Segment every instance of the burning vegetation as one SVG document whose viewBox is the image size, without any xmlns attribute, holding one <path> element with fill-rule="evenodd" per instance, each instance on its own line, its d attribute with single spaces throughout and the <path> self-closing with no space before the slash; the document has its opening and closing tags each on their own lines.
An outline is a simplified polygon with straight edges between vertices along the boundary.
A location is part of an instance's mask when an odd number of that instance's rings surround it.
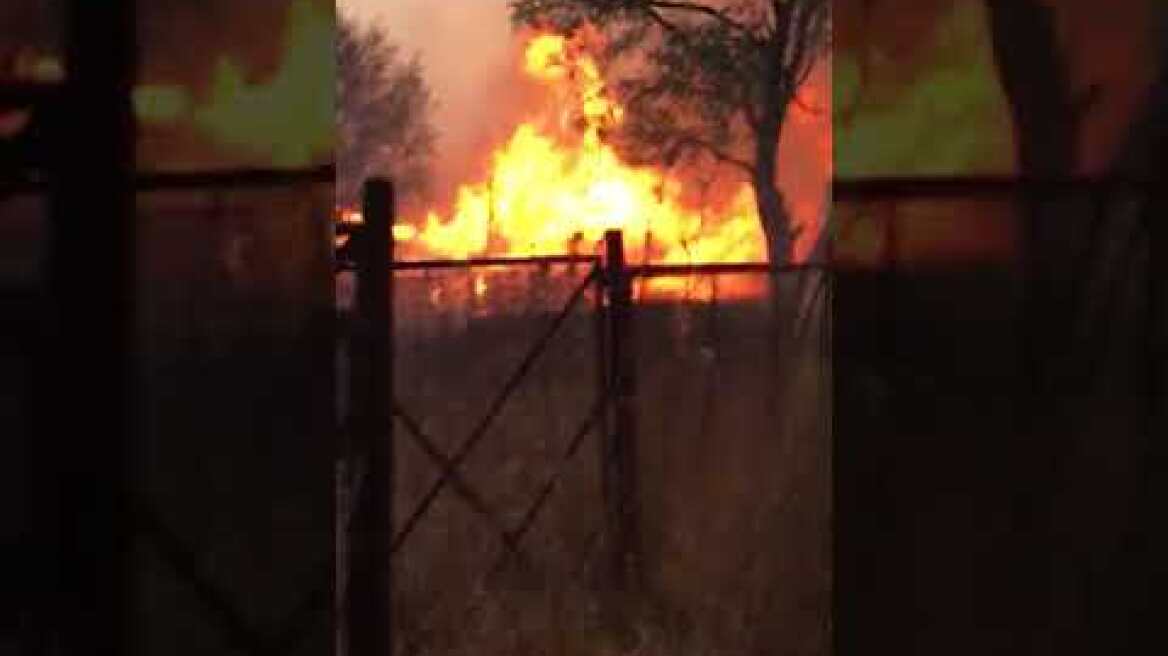
<svg viewBox="0 0 1168 656">
<path fill-rule="evenodd" d="M 630 262 L 673 264 L 767 261 L 767 248 L 753 189 L 747 180 L 724 176 L 702 180 L 690 169 L 630 163 L 610 137 L 622 128 L 627 112 L 606 81 L 599 54 L 604 40 L 595 30 L 584 29 L 570 36 L 537 32 L 525 36 L 520 72 L 546 90 L 546 101 L 516 125 L 505 140 L 489 152 L 485 174 L 479 180 L 459 185 L 448 208 L 429 207 L 400 217 L 393 233 L 400 253 L 407 259 L 463 259 L 473 257 L 520 257 L 593 252 L 607 229 L 623 230 Z M 646 285 L 646 292 L 694 295 L 696 280 L 657 279 Z M 766 283 L 742 278 L 718 291 L 723 296 L 757 296 Z M 826 133 L 818 140 L 826 144 L 801 165 L 830 168 L 830 144 Z M 800 197 L 793 201 L 801 219 L 812 223 L 815 204 Z M 351 220 L 359 220 L 359 214 L 349 208 L 341 213 Z"/>
<path fill-rule="evenodd" d="M 657 169 L 627 165 L 605 138 L 606 132 L 621 123 L 624 109 L 609 96 L 598 65 L 580 40 L 545 34 L 530 38 L 522 65 L 526 74 L 546 85 L 553 99 L 550 110 L 519 124 L 505 143 L 491 153 L 487 179 L 461 186 L 449 214 L 431 209 L 417 225 L 417 231 L 403 240 L 406 253 L 438 257 L 554 255 L 597 243 L 607 229 L 622 229 L 628 236 L 631 259 L 673 263 L 694 262 L 759 261 L 766 259 L 762 236 L 750 189 L 744 182 L 733 196 L 715 208 L 690 207 L 683 201 L 684 181 Z"/>
</svg>

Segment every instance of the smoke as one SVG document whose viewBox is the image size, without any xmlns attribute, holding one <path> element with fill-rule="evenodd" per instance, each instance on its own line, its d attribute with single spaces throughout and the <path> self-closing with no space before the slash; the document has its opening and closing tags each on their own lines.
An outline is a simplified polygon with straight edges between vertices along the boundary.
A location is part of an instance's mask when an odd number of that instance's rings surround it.
<svg viewBox="0 0 1168 656">
<path fill-rule="evenodd" d="M 402 48 L 404 53 L 419 57 L 436 102 L 433 119 L 439 133 L 436 147 L 433 192 L 435 198 L 448 198 L 459 183 L 480 177 L 486 172 L 482 155 L 505 139 L 514 127 L 542 96 L 544 90 L 525 77 L 520 68 L 522 48 L 512 28 L 506 0 L 446 0 L 442 2 L 427 0 L 338 0 L 338 10 L 362 21 L 376 21 L 384 26 L 391 40 Z"/>
</svg>

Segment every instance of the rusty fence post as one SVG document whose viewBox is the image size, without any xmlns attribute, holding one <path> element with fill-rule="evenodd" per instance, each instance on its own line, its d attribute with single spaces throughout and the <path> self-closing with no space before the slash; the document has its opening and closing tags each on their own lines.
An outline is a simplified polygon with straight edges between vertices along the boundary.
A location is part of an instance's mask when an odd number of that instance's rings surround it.
<svg viewBox="0 0 1168 656">
<path fill-rule="evenodd" d="M 594 283 L 594 294 L 596 355 L 595 370 L 597 377 L 597 393 L 603 404 L 597 423 L 598 438 L 597 451 L 597 459 L 600 484 L 601 500 L 605 514 L 605 542 L 609 542 L 608 533 L 611 528 L 611 509 L 610 498 L 612 488 L 610 482 L 609 447 L 612 431 L 611 376 L 609 338 L 609 297 L 607 283 L 607 271 L 602 259 L 596 263 L 598 270 Z"/>
<path fill-rule="evenodd" d="M 364 464 L 363 481 L 354 502 L 347 608 L 348 642 L 351 654 L 389 656 L 393 646 L 391 545 L 393 534 L 393 497 L 394 451 L 392 412 L 394 348 L 393 321 L 393 246 L 394 196 L 392 184 L 385 179 L 370 179 L 364 187 L 364 224 L 358 256 L 358 316 L 363 327 L 354 352 L 354 427 L 357 452 Z"/>
<path fill-rule="evenodd" d="M 614 230 L 605 232 L 604 278 L 607 297 L 608 390 L 612 397 L 609 429 L 605 442 L 604 454 L 605 462 L 606 508 L 610 539 L 609 543 L 613 582 L 618 590 L 626 590 L 640 583 L 641 571 L 639 500 L 637 486 L 637 429 L 635 401 L 636 385 L 635 367 L 636 363 L 632 318 L 631 276 L 626 265 L 622 232 Z"/>
</svg>

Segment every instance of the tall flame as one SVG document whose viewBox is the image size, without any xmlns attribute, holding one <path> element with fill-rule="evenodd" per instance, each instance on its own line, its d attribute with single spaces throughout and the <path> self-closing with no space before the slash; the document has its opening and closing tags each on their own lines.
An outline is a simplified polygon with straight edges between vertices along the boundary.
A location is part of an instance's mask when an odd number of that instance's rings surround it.
<svg viewBox="0 0 1168 656">
<path fill-rule="evenodd" d="M 668 263 L 765 261 L 765 244 L 751 187 L 744 183 L 713 212 L 683 202 L 684 181 L 656 168 L 628 165 L 604 139 L 605 132 L 624 121 L 624 109 L 607 92 L 599 64 L 577 42 L 557 35 L 538 35 L 527 43 L 522 64 L 524 73 L 568 100 L 557 121 L 535 118 L 518 124 L 508 140 L 492 153 L 486 180 L 460 186 L 448 216 L 434 210 L 427 212 L 416 233 L 402 247 L 427 257 L 464 258 L 477 255 L 518 256 L 558 254 L 573 250 L 572 244 L 596 244 L 608 229 L 624 230 L 630 260 Z M 671 286 L 663 280 L 658 289 Z"/>
</svg>

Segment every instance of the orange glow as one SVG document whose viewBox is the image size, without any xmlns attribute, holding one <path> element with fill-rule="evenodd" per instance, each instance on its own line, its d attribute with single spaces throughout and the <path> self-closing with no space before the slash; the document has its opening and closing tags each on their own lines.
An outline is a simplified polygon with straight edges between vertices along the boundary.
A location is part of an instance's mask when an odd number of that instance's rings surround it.
<svg viewBox="0 0 1168 656">
<path fill-rule="evenodd" d="M 406 224 L 397 224 L 392 227 L 392 235 L 395 241 L 409 241 L 415 238 L 417 234 L 417 230 L 414 226 Z"/>
<path fill-rule="evenodd" d="M 598 63 L 573 41 L 557 35 L 540 35 L 529 40 L 522 63 L 524 73 L 548 87 L 555 97 L 568 99 L 554 121 L 538 116 L 518 124 L 507 141 L 492 152 L 487 179 L 459 187 L 449 212 L 427 211 L 407 252 L 424 257 L 462 259 L 478 256 L 515 257 L 559 254 L 573 251 L 573 242 L 596 245 L 608 229 L 624 230 L 628 261 L 667 263 L 764 262 L 767 254 L 751 186 L 744 182 L 716 208 L 695 208 L 682 201 L 683 181 L 654 168 L 627 165 L 603 138 L 605 130 L 621 123 L 624 109 L 608 95 Z M 670 294 L 692 287 L 686 280 L 648 280 L 646 292 Z M 721 296 L 754 295 L 763 287 L 742 279 L 717 290 Z"/>
<path fill-rule="evenodd" d="M 480 300 L 484 298 L 489 288 L 485 276 L 481 273 L 474 278 L 474 295 Z"/>
</svg>

